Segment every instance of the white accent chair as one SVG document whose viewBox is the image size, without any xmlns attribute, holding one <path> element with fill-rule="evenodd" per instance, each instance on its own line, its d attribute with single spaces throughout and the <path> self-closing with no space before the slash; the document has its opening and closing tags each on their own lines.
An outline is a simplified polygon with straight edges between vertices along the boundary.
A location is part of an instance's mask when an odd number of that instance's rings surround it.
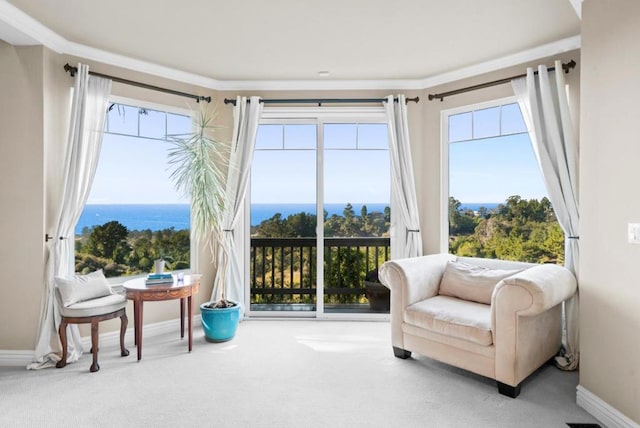
<svg viewBox="0 0 640 428">
<path fill-rule="evenodd" d="M 121 356 L 128 356 L 129 352 L 124 346 L 124 339 L 128 321 L 126 313 L 126 306 L 127 300 L 125 296 L 114 292 L 109 285 L 101 270 L 85 275 L 77 275 L 70 277 L 55 277 L 56 284 L 55 288 L 56 302 L 61 318 L 59 333 L 62 350 L 61 360 L 57 362 L 56 367 L 61 369 L 67 365 L 67 324 L 91 323 L 91 350 L 93 357 L 90 372 L 97 372 L 100 368 L 98 361 L 98 324 L 102 321 L 119 317 L 121 319 L 120 340 Z"/>
<path fill-rule="evenodd" d="M 394 355 L 399 358 L 408 358 L 414 352 L 475 373 L 496 380 L 500 393 L 514 398 L 518 396 L 523 380 L 554 356 L 561 348 L 562 326 L 562 302 L 574 295 L 577 287 L 575 276 L 564 267 L 550 264 L 534 264 L 487 259 L 458 257 L 446 253 L 386 262 L 380 269 L 380 281 L 391 290 L 391 336 Z"/>
</svg>

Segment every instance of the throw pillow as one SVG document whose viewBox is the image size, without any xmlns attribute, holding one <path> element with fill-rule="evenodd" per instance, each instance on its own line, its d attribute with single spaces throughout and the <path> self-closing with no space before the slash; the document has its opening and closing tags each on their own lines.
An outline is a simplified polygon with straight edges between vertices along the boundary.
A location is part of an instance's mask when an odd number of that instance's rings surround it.
<svg viewBox="0 0 640 428">
<path fill-rule="evenodd" d="M 502 270 L 490 269 L 457 261 L 448 261 L 447 265 L 440 283 L 439 294 L 442 295 L 455 297 L 466 300 L 487 304 L 491 304 L 491 299 L 493 290 L 498 283 L 503 279 L 521 271 L 523 269 L 511 270 Z"/>
<path fill-rule="evenodd" d="M 106 296 L 112 294 L 112 290 L 105 277 L 102 270 L 97 271 L 86 275 L 75 275 L 71 277 L 55 277 L 55 283 L 61 296 L 63 305 L 67 307 L 75 303 Z"/>
</svg>

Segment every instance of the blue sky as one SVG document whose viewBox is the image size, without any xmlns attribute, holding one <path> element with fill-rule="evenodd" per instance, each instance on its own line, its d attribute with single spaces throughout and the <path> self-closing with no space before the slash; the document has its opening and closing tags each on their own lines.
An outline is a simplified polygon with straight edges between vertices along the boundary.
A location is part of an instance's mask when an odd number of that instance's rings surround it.
<svg viewBox="0 0 640 428">
<path fill-rule="evenodd" d="M 159 204 L 188 203 L 188 199 L 183 198 L 176 192 L 170 179 L 167 167 L 167 151 L 171 145 L 157 138 L 163 138 L 165 131 L 170 134 L 188 133 L 191 129 L 190 118 L 186 116 L 162 113 L 146 109 L 147 114 L 139 114 L 138 108 L 126 106 L 112 109 L 108 114 L 108 129 L 111 133 L 105 133 L 99 162 L 88 203 L 93 204 Z M 149 138 L 130 137 L 131 134 L 144 136 Z M 117 135 L 112 133 L 128 134 L 129 135 Z"/>
<path fill-rule="evenodd" d="M 539 169 L 536 163 L 528 134 L 518 134 L 509 136 L 449 144 L 449 171 L 450 175 L 449 194 L 464 203 L 475 203 L 479 202 L 492 203 L 504 202 L 508 196 L 518 195 L 526 199 L 539 199 L 547 195 Z"/>
<path fill-rule="evenodd" d="M 449 130 L 450 142 L 450 194 L 463 203 L 484 202 L 502 202 L 509 196 L 517 194 L 523 197 L 540 199 L 546 192 L 526 133 L 493 138 L 488 137 L 501 133 L 523 132 L 524 126 L 517 104 L 505 107 L 479 110 L 473 113 L 451 116 Z M 139 134 L 148 138 L 137 138 L 106 133 L 97 172 L 88 203 L 131 204 L 187 203 L 176 192 L 168 176 L 166 153 L 169 145 L 158 139 L 166 131 L 171 134 L 189 132 L 189 119 L 185 116 L 159 113 L 149 110 L 140 116 L 137 108 L 113 109 L 109 114 L 109 131 L 126 134 Z M 388 153 L 386 149 L 386 127 L 381 124 L 324 124 L 325 141 L 324 161 L 325 169 L 324 203 L 388 203 L 390 191 Z M 253 203 L 316 203 L 316 178 L 315 125 L 264 125 L 260 127 L 254 159 L 251 199 Z M 468 141 L 472 138 L 484 138 L 480 140 Z"/>
<path fill-rule="evenodd" d="M 503 203 L 509 196 L 518 195 L 525 199 L 539 199 L 547 195 L 520 109 L 516 103 L 506 105 L 480 109 L 449 116 L 448 136 L 449 140 L 449 195 L 464 203 Z"/>
</svg>

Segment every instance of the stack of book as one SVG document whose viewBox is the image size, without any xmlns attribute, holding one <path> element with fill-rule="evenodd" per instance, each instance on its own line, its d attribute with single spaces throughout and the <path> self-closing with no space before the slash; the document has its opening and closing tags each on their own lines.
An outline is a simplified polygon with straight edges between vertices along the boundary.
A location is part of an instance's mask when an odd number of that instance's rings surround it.
<svg viewBox="0 0 640 428">
<path fill-rule="evenodd" d="M 171 273 L 163 273 L 161 274 L 151 273 L 147 275 L 145 283 L 147 286 L 173 284 L 173 277 Z"/>
</svg>

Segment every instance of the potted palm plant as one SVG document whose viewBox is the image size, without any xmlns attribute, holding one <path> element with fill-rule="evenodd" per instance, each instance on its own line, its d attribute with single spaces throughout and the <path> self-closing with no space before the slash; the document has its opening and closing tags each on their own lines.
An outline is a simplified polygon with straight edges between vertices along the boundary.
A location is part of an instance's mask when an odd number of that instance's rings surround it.
<svg viewBox="0 0 640 428">
<path fill-rule="evenodd" d="M 216 115 L 214 110 L 208 112 L 201 108 L 194 120 L 194 131 L 189 134 L 174 135 L 167 138 L 173 146 L 168 153 L 170 176 L 177 190 L 190 197 L 193 235 L 199 242 L 205 242 L 215 262 L 218 251 L 226 251 L 222 242 L 222 233 L 221 229 L 226 185 L 224 170 L 228 163 L 224 145 L 214 137 L 218 127 L 214 123 Z M 234 337 L 239 322 L 240 304 L 226 300 L 224 275 L 226 275 L 226 266 L 218 266 L 216 275 L 222 275 L 219 299 L 200 304 L 203 328 L 206 340 L 214 342 L 227 341 Z"/>
</svg>

